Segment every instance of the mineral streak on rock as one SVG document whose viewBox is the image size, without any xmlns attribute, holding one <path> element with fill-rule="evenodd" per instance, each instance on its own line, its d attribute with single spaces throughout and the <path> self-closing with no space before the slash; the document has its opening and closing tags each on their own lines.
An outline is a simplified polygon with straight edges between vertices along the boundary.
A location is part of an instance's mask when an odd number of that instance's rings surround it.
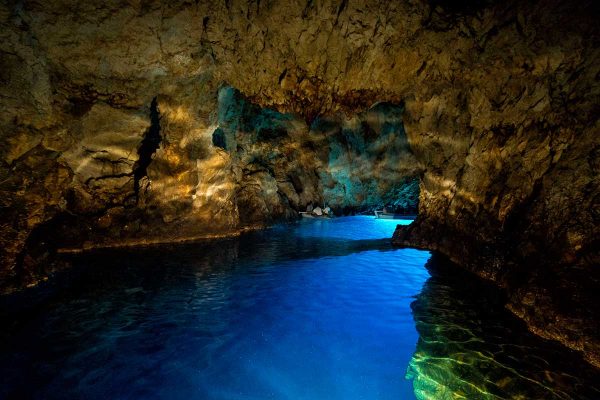
<svg viewBox="0 0 600 400">
<path fill-rule="evenodd" d="M 600 314 L 595 296 L 600 278 L 600 163 L 598 10 L 594 1 L 465 2 L 431 1 L 384 2 L 368 1 L 250 1 L 202 2 L 120 1 L 84 2 L 64 0 L 49 2 L 0 2 L 0 206 L 0 278 L 4 292 L 47 277 L 52 248 L 163 240 L 225 232 L 289 218 L 308 203 L 330 201 L 337 207 L 376 205 L 401 194 L 416 174 L 420 177 L 419 218 L 407 231 L 399 231 L 395 243 L 439 250 L 461 265 L 507 289 L 510 309 L 527 321 L 532 330 L 584 352 L 590 361 L 600 365 L 597 326 Z M 154 97 L 160 107 L 160 142 L 144 172 L 149 184 L 135 200 L 136 182 L 131 176 L 145 132 L 152 128 L 148 107 Z"/>
</svg>

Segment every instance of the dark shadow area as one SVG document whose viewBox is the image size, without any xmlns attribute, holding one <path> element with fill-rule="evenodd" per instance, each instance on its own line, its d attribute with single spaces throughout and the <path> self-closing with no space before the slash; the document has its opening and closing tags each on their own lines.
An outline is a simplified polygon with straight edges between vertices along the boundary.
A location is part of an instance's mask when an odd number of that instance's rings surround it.
<svg viewBox="0 0 600 400">
<path fill-rule="evenodd" d="M 212 137 L 212 142 L 215 147 L 218 147 L 224 150 L 227 150 L 225 135 L 222 129 L 218 128 L 213 132 Z"/>
<path fill-rule="evenodd" d="M 153 156 L 162 141 L 160 122 L 160 114 L 159 112 L 157 99 L 155 96 L 151 102 L 150 111 L 150 126 L 145 133 L 141 144 L 138 150 L 138 155 L 139 157 L 133 168 L 134 186 L 134 190 L 136 198 L 136 203 L 139 198 L 140 186 L 141 179 L 147 176 L 147 167 L 151 164 Z"/>
</svg>

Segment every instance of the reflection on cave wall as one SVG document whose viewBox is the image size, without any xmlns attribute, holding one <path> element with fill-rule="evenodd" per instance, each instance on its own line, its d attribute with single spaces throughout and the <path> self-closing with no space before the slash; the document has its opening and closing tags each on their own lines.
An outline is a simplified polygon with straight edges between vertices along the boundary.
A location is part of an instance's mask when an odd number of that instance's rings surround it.
<svg viewBox="0 0 600 400">
<path fill-rule="evenodd" d="M 422 291 L 411 305 L 419 337 L 416 350 L 409 364 L 406 377 L 413 380 L 414 392 L 418 400 L 435 399 L 567 399 L 573 394 L 579 399 L 595 399 L 600 393 L 600 386 L 594 386 L 598 379 L 597 371 L 582 372 L 580 365 L 583 361 L 578 355 L 567 353 L 555 342 L 543 341 L 526 331 L 523 323 L 514 319 L 503 307 L 503 300 L 498 290 L 457 269 L 441 256 L 434 255 L 426 265 L 432 276 L 425 283 Z"/>
</svg>

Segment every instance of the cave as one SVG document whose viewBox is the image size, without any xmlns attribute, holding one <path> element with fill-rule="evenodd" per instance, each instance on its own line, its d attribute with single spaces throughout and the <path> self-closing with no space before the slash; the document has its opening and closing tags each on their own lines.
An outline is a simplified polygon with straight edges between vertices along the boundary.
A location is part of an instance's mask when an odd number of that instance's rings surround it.
<svg viewBox="0 0 600 400">
<path fill-rule="evenodd" d="M 38 2 L 0 1 L 0 321 L 3 342 L 0 346 L 0 398 L 390 399 L 600 399 L 600 251 L 599 7 L 592 0 L 472 1 L 281 0 Z"/>
</svg>

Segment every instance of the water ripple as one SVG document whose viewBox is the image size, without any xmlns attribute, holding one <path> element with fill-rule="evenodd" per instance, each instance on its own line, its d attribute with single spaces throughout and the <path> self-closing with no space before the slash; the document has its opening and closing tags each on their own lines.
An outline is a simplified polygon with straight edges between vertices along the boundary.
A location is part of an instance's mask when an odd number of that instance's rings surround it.
<svg viewBox="0 0 600 400">
<path fill-rule="evenodd" d="M 529 334 L 483 292 L 474 297 L 465 287 L 478 286 L 476 282 L 435 273 L 431 279 L 425 265 L 431 254 L 413 249 L 393 249 L 388 242 L 397 221 L 377 220 L 368 216 L 319 221 L 305 221 L 216 242 L 157 247 L 133 250 L 106 250 L 70 258 L 82 273 L 69 290 L 37 310 L 4 321 L 0 353 L 0 398 L 75 399 L 372 399 L 589 398 L 595 378 L 567 360 L 577 360 Z"/>
</svg>

